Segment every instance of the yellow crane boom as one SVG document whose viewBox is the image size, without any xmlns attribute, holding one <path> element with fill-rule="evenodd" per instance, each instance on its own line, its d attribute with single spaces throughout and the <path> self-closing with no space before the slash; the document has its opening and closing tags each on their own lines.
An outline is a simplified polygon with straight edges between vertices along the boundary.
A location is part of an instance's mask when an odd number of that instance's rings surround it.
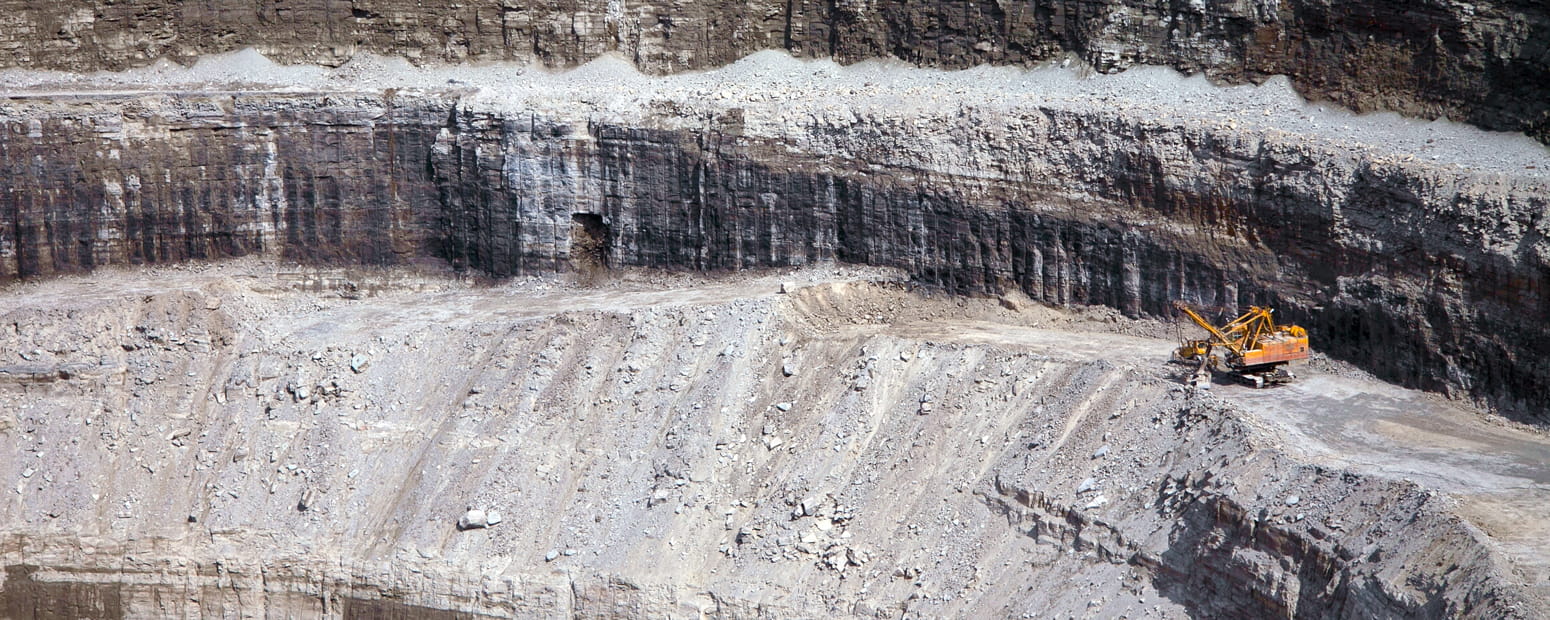
<svg viewBox="0 0 1550 620">
<path fill-rule="evenodd" d="M 1182 311 L 1198 325 L 1208 331 L 1214 338 L 1216 343 L 1226 346 L 1231 339 L 1196 312 L 1187 304 L 1181 301 L 1177 301 L 1174 306 Z"/>
</svg>

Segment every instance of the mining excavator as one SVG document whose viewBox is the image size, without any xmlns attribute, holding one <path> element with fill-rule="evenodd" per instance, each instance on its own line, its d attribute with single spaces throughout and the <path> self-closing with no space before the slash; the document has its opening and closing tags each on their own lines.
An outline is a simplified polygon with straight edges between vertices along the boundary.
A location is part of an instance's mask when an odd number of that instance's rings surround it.
<svg viewBox="0 0 1550 620">
<path fill-rule="evenodd" d="M 1285 366 L 1289 362 L 1309 358 L 1309 342 L 1306 330 L 1296 325 L 1275 325 L 1270 308 L 1251 306 L 1247 313 L 1220 327 L 1214 326 L 1186 303 L 1179 301 L 1174 305 L 1210 334 L 1210 338 L 1185 341 L 1175 354 L 1179 360 L 1198 363 L 1197 378 L 1209 369 L 1229 372 L 1256 388 L 1287 382 L 1295 377 Z M 1220 357 L 1214 353 L 1219 349 L 1224 353 Z"/>
</svg>

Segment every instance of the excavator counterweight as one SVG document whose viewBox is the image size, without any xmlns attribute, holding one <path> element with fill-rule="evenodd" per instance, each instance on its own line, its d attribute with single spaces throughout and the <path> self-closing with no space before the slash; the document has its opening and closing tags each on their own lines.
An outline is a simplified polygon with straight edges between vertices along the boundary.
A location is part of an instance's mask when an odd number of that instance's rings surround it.
<svg viewBox="0 0 1550 620">
<path fill-rule="evenodd" d="M 1310 349 L 1307 331 L 1296 325 L 1276 325 L 1272 317 L 1273 310 L 1253 305 L 1247 312 L 1230 322 L 1219 327 L 1212 324 L 1187 304 L 1179 300 L 1174 305 L 1209 334 L 1209 338 L 1186 340 L 1174 353 L 1179 360 L 1198 362 L 1200 372 L 1209 369 L 1230 372 L 1256 387 L 1290 381 L 1294 377 L 1285 367 L 1286 363 L 1309 358 Z M 1223 352 L 1221 356 L 1213 354 L 1218 348 Z"/>
</svg>

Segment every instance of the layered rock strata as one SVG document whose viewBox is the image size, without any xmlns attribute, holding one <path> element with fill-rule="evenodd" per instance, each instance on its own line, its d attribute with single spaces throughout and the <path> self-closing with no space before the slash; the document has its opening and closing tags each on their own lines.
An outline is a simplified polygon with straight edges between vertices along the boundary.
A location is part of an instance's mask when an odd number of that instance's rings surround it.
<svg viewBox="0 0 1550 620">
<path fill-rule="evenodd" d="M 798 56 L 831 57 L 847 62 L 890 55 L 926 66 L 957 68 L 986 64 L 1023 64 L 1073 54 L 1105 72 L 1140 64 L 1165 65 L 1232 83 L 1258 82 L 1275 75 L 1289 75 L 1302 93 L 1362 110 L 1388 110 L 1433 118 L 1444 116 L 1496 130 L 1523 131 L 1550 140 L 1550 14 L 1543 3 L 1529 0 L 1389 2 L 1311 0 L 1165 3 L 1139 0 L 1044 0 L 1023 4 L 984 0 L 968 2 L 701 2 L 672 4 L 593 0 L 544 3 L 481 0 L 472 2 L 373 0 L 306 2 L 277 5 L 192 5 L 168 1 L 109 4 L 79 1 L 40 3 L 11 0 L 0 5 L 0 66 L 85 71 L 143 65 L 162 57 L 182 60 L 252 46 L 286 62 L 341 63 L 363 50 L 435 61 L 524 60 L 555 66 L 579 65 L 607 52 L 621 53 L 652 73 L 721 66 L 758 50 L 781 49 Z"/>
<path fill-rule="evenodd" d="M 260 253 L 313 262 L 397 264 L 430 257 L 498 276 L 569 269 L 575 229 L 604 237 L 592 252 L 614 265 L 706 270 L 799 265 L 831 260 L 900 267 L 920 281 L 968 294 L 1018 289 L 1048 303 L 1110 305 L 1131 314 L 1168 314 L 1175 298 L 1223 308 L 1265 303 L 1314 332 L 1320 348 L 1400 383 L 1472 397 L 1518 416 L 1533 417 L 1550 405 L 1542 386 L 1550 384 L 1550 185 L 1533 166 L 1459 166 L 1366 143 L 1295 134 L 1217 117 L 1054 101 L 1019 103 L 959 101 L 933 109 L 860 99 L 843 105 L 814 105 L 763 96 L 732 102 L 661 97 L 577 106 L 571 95 L 515 103 L 476 93 L 389 91 L 377 93 L 270 94 L 250 92 L 17 97 L 0 109 L 0 280 L 77 271 L 108 264 L 167 262 Z"/>
</svg>

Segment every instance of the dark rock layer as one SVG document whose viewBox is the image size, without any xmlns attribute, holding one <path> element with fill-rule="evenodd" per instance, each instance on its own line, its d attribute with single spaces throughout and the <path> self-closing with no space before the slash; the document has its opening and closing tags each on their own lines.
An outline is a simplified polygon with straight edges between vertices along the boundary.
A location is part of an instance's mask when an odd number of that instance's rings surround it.
<svg viewBox="0 0 1550 620">
<path fill-rule="evenodd" d="M 1215 126 L 1169 125 L 1102 113 L 1046 108 L 937 117 L 930 135 L 888 130 L 897 119 L 869 117 L 792 129 L 782 136 L 749 136 L 735 113 L 710 120 L 700 129 L 663 129 L 576 118 L 485 111 L 446 96 L 161 95 L 115 99 L 13 100 L 0 114 L 0 281 L 122 264 L 155 263 L 261 253 L 317 263 L 400 264 L 425 256 L 498 276 L 570 269 L 573 227 L 600 222 L 609 264 L 720 271 L 836 260 L 901 267 L 919 281 L 967 294 L 1019 289 L 1050 304 L 1107 304 L 1131 314 L 1169 314 L 1171 301 L 1182 298 L 1224 309 L 1260 302 L 1312 330 L 1318 348 L 1400 383 L 1475 398 L 1518 417 L 1540 420 L 1550 404 L 1550 220 L 1550 189 L 1544 181 L 1382 159 L 1330 145 Z"/>
<path fill-rule="evenodd" d="M 62 102 L 54 114 L 30 106 L 11 109 L 0 141 L 0 280 L 84 270 L 103 265 L 160 263 L 268 253 L 298 260 L 378 264 L 401 262 L 425 248 L 423 237 L 437 213 L 423 208 L 436 202 L 427 164 L 436 125 L 443 121 L 448 104 L 401 108 L 381 99 L 331 95 L 299 98 L 277 106 L 272 98 L 220 96 L 165 96 L 104 100 L 88 97 Z"/>
<path fill-rule="evenodd" d="M 162 56 L 188 62 L 201 55 L 252 46 L 283 62 L 342 63 L 360 50 L 406 56 L 415 60 L 530 60 L 557 67 L 579 64 L 607 52 L 619 52 L 652 73 L 716 67 L 761 49 L 785 49 L 796 55 L 833 57 L 846 62 L 889 55 L 924 65 L 946 67 L 1034 62 L 1073 53 L 1105 72 L 1141 63 L 1166 65 L 1233 83 L 1255 82 L 1284 73 L 1310 98 L 1334 101 L 1359 110 L 1389 110 L 1431 118 L 1446 116 L 1496 130 L 1520 131 L 1550 141 L 1550 9 L 1538 0 L 1383 2 L 1332 2 L 1328 0 L 1163 2 L 1136 0 L 1040 0 L 1034 3 L 888 1 L 875 2 L 704 2 L 665 4 L 569 0 L 561 2 L 404 2 L 400 0 L 321 1 L 260 4 L 154 2 L 110 3 L 72 1 L 48 3 L 0 1 L 0 66 L 88 71 L 145 64 Z"/>
</svg>

